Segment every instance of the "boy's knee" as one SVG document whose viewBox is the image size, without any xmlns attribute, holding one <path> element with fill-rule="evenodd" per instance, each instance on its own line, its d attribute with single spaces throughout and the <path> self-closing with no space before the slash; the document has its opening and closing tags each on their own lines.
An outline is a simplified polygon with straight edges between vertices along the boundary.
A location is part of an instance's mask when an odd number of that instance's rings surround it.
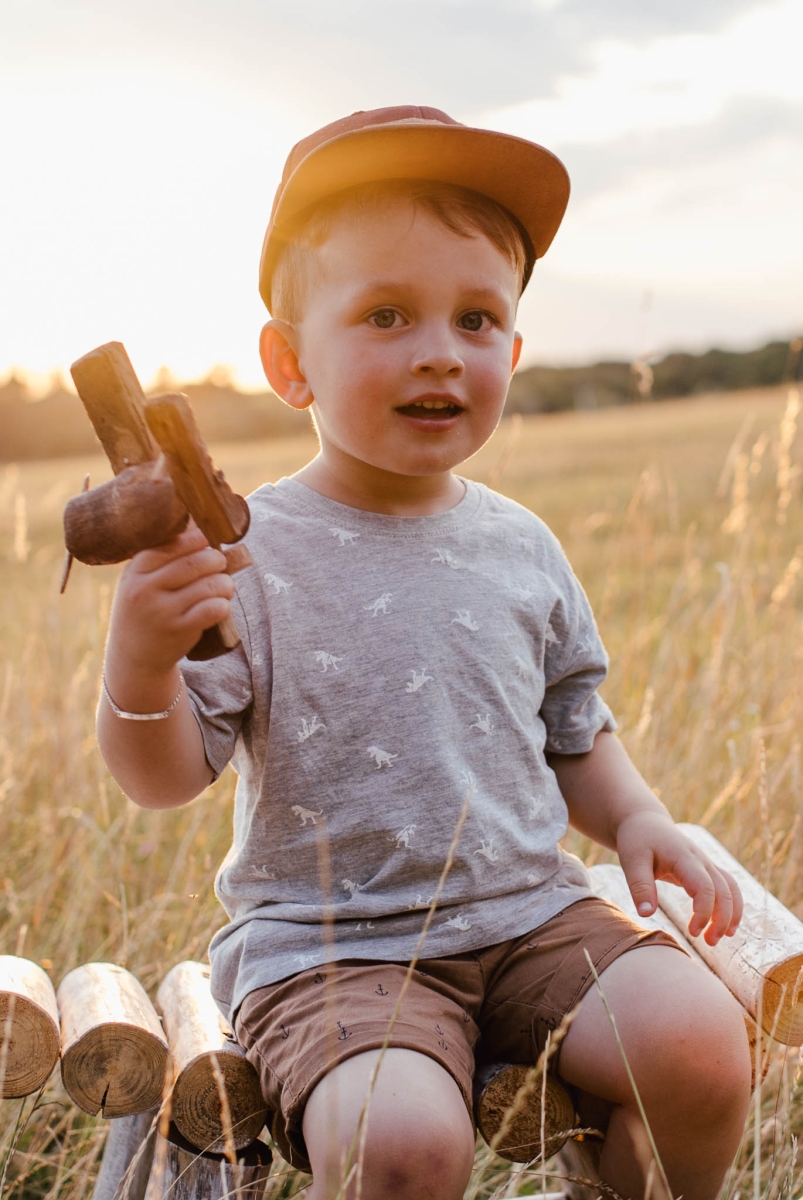
<svg viewBox="0 0 803 1200">
<path fill-rule="evenodd" d="M 361 1175 L 361 1195 L 366 1198 L 392 1196 L 398 1200 L 459 1199 L 464 1193 L 473 1163 L 474 1133 L 463 1098 L 453 1079 L 439 1064 L 413 1051 L 389 1049 L 375 1084 L 364 1125 L 361 1116 L 367 1092 L 368 1077 L 377 1052 L 368 1052 L 341 1063 L 311 1095 L 304 1118 L 304 1132 L 313 1168 L 315 1200 L 328 1194 L 323 1181 L 341 1181 L 344 1171 Z M 357 1194 L 353 1188 L 344 1195 Z"/>
<path fill-rule="evenodd" d="M 684 1121 L 700 1118 L 705 1121 L 743 1121 L 748 1105 L 751 1086 L 751 1057 L 744 1011 L 720 982 L 700 970 L 698 978 L 690 977 L 685 1002 L 672 1008 L 643 1052 L 637 1077 L 646 1102 L 683 1114 Z"/>
</svg>

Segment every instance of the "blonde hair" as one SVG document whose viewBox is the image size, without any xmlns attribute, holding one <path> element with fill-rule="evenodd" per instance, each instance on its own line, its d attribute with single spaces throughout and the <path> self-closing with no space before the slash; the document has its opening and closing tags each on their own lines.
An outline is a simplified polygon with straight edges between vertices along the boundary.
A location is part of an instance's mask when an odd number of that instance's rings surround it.
<svg viewBox="0 0 803 1200">
<path fill-rule="evenodd" d="M 346 211 L 375 212 L 394 202 L 408 202 L 415 210 L 424 212 L 452 232 L 465 237 L 484 235 L 515 267 L 522 285 L 528 254 L 529 240 L 521 225 L 507 209 L 484 195 L 460 186 L 428 180 L 401 179 L 377 181 L 359 185 L 328 197 L 303 214 L 292 236 L 280 252 L 271 283 L 271 311 L 274 316 L 292 323 L 302 319 L 304 306 L 315 276 L 315 253 L 328 239 L 336 222 Z"/>
</svg>

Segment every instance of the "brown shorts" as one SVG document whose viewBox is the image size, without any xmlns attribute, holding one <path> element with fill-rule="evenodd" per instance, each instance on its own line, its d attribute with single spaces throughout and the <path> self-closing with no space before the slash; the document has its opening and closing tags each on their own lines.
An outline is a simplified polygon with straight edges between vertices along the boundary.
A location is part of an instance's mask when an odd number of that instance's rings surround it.
<svg viewBox="0 0 803 1200">
<path fill-rule="evenodd" d="M 473 1121 L 472 1086 L 475 1062 L 535 1063 L 548 1035 L 577 1004 L 594 982 L 585 951 L 600 973 L 621 954 L 642 945 L 678 945 L 665 932 L 647 932 L 603 899 L 588 898 L 578 901 L 530 934 L 471 952 L 420 961 L 412 975 L 389 1040 L 390 1046 L 414 1050 L 438 1061 L 457 1082 Z M 236 1037 L 260 1075 L 272 1136 L 281 1154 L 296 1168 L 310 1170 L 301 1128 L 305 1103 L 319 1081 L 337 1064 L 356 1054 L 382 1046 L 408 968 L 406 964 L 343 959 L 318 970 L 312 969 L 248 994 L 236 1017 Z"/>
</svg>

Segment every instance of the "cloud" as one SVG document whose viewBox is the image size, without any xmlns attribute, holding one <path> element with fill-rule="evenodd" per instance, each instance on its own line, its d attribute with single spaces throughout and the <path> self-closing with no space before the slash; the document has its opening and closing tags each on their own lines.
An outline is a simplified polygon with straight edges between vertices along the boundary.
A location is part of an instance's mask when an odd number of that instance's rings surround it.
<svg viewBox="0 0 803 1200">
<path fill-rule="evenodd" d="M 76 72 L 92 72 L 94 63 L 135 60 L 162 64 L 165 69 L 203 74 L 209 83 L 248 91 L 299 112 L 307 123 L 329 119 L 351 108 L 405 102 L 437 104 L 460 116 L 553 95 L 557 79 L 569 72 L 587 73 L 595 45 L 602 39 L 629 39 L 635 48 L 645 38 L 683 30 L 710 33 L 757 0 L 673 0 L 671 7 L 638 0 L 493 0 L 407 0 L 403 9 L 369 0 L 298 0 L 282 5 L 252 0 L 176 0 L 138 0 L 137 5 L 103 0 L 30 0 L 5 19 L 3 56 L 13 69 L 40 64 L 63 70 L 67 60 Z"/>
</svg>

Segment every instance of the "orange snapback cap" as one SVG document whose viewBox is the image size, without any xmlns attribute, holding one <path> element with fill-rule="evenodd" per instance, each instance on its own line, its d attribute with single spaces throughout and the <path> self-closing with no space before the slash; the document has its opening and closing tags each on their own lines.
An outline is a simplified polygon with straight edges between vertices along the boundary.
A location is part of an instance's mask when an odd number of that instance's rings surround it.
<svg viewBox="0 0 803 1200">
<path fill-rule="evenodd" d="M 567 170 L 554 154 L 537 144 L 514 136 L 463 125 L 436 108 L 413 106 L 401 106 L 354 113 L 323 127 L 296 144 L 288 157 L 274 201 L 260 259 L 260 294 L 271 311 L 271 281 L 278 257 L 305 210 L 326 197 L 359 184 L 392 179 L 425 179 L 462 186 L 487 196 L 509 210 L 525 233 L 526 264 L 523 285 L 529 280 L 535 261 L 545 254 L 561 222 L 571 190 Z"/>
</svg>

